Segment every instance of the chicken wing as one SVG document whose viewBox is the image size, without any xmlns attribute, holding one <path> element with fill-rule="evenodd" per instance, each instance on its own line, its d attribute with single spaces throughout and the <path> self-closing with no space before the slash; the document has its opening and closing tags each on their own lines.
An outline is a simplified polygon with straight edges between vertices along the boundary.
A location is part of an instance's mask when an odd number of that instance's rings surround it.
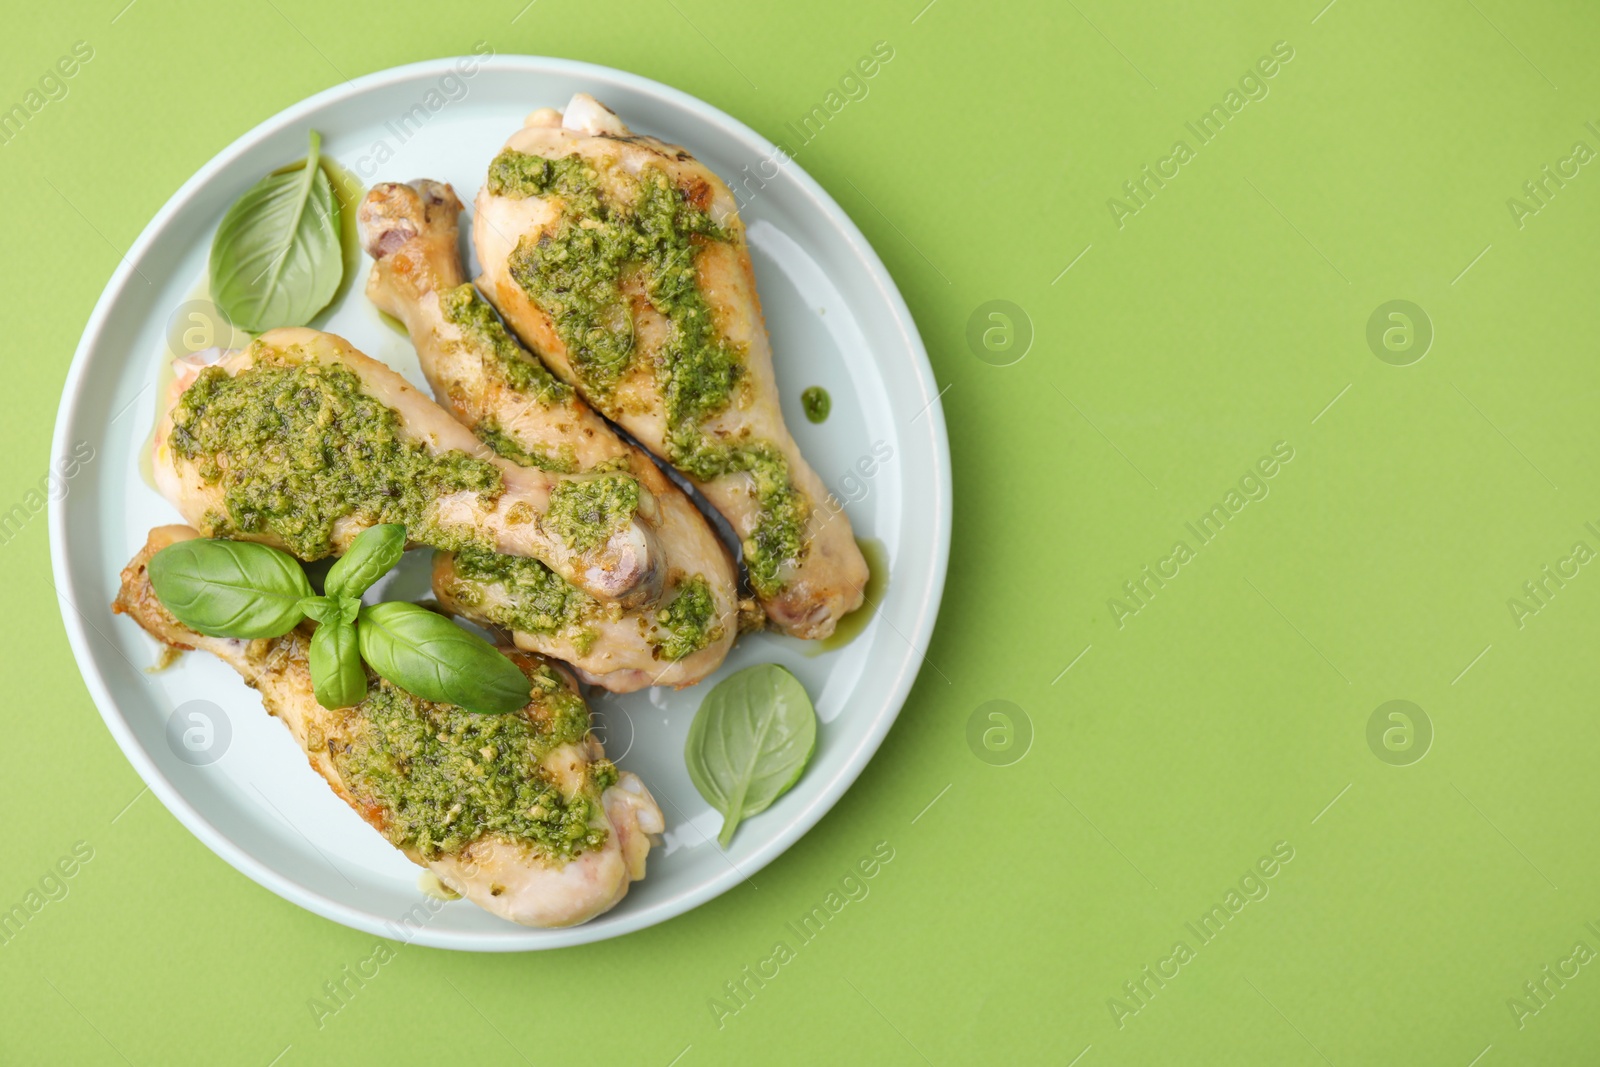
<svg viewBox="0 0 1600 1067">
<path fill-rule="evenodd" d="M 861 604 L 868 571 L 843 512 L 824 505 L 827 493 L 784 425 L 748 248 L 733 196 L 721 180 L 682 148 L 631 133 L 615 114 L 581 92 L 562 114 L 548 108 L 532 113 L 493 163 L 475 204 L 473 239 L 482 270 L 479 286 L 522 340 L 595 408 L 688 476 L 741 537 L 745 567 L 770 621 L 782 631 L 805 638 L 826 638 L 841 617 Z"/>
<path fill-rule="evenodd" d="M 370 190 L 358 211 L 362 241 L 374 261 L 366 292 L 376 306 L 405 324 L 437 400 L 500 455 L 515 464 L 547 470 L 630 477 L 652 495 L 661 515 L 655 533 L 666 571 L 662 604 L 609 615 L 534 561 L 476 553 L 435 555 L 436 593 L 447 608 L 479 622 L 510 630 L 517 645 L 569 661 L 586 680 L 621 692 L 652 684 L 683 686 L 699 681 L 722 663 L 738 631 L 736 572 L 727 550 L 694 505 L 641 450 L 623 441 L 611 427 L 514 340 L 466 279 L 458 246 L 459 202 L 449 184 L 419 181 L 409 184 L 383 183 Z"/>
<path fill-rule="evenodd" d="M 306 328 L 269 330 L 246 348 L 205 367 L 186 356 L 175 364 L 177 373 L 153 444 L 156 485 L 190 523 L 209 534 L 262 541 L 309 561 L 342 551 L 357 534 L 374 523 L 404 523 L 413 542 L 448 548 L 475 546 L 538 559 L 592 597 L 629 606 L 657 600 L 664 580 L 654 530 L 661 516 L 654 497 L 628 478 L 564 479 L 500 460 L 460 424 L 387 367 L 361 354 L 341 338 Z"/>
<path fill-rule="evenodd" d="M 433 871 L 445 885 L 495 915 L 527 926 L 552 927 L 580 924 L 612 908 L 644 873 L 652 835 L 664 832 L 663 816 L 644 784 L 605 759 L 576 686 L 556 665 L 523 650 L 501 649 L 529 678 L 533 699 L 519 713 L 483 716 L 421 700 L 381 679 L 370 678 L 369 696 L 356 706 L 331 711 L 316 703 L 308 670 L 309 637 L 299 629 L 276 639 L 250 641 L 202 636 L 178 623 L 156 597 L 146 569 L 150 556 L 169 544 L 199 535 L 191 527 L 169 526 L 152 530 L 147 543 L 123 571 L 113 611 L 128 615 L 152 636 L 174 648 L 206 650 L 224 661 L 260 694 L 266 710 L 282 721 L 334 792 L 412 861 Z"/>
</svg>

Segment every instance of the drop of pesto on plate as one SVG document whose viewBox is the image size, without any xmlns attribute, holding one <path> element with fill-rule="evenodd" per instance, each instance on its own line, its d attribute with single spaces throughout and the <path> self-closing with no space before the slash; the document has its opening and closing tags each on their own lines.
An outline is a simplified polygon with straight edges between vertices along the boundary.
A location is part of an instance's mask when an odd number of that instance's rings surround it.
<svg viewBox="0 0 1600 1067">
<path fill-rule="evenodd" d="M 813 386 L 806 389 L 802 394 L 802 405 L 807 419 L 813 423 L 820 424 L 828 418 L 831 410 L 831 397 L 825 389 L 819 386 Z"/>
</svg>

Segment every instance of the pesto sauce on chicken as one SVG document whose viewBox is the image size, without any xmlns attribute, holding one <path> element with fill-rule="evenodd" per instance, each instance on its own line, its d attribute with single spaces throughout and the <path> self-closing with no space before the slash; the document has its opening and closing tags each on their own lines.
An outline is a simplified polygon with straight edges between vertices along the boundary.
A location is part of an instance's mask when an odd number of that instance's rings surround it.
<svg viewBox="0 0 1600 1067">
<path fill-rule="evenodd" d="M 477 342 L 477 350 L 484 359 L 487 368 L 500 377 L 513 390 L 545 406 L 561 403 L 570 397 L 571 389 L 513 339 L 493 310 L 469 282 L 454 289 L 443 291 L 439 296 L 441 312 L 446 319 Z"/>
<path fill-rule="evenodd" d="M 676 661 L 700 650 L 723 635 L 722 627 L 715 624 L 716 606 L 707 581 L 703 576 L 696 575 L 681 584 L 673 600 L 656 614 L 657 629 L 648 638 L 663 658 Z"/>
<path fill-rule="evenodd" d="M 402 434 L 399 414 L 363 391 L 357 374 L 339 364 L 297 363 L 277 359 L 270 349 L 260 349 L 255 364 L 233 376 L 218 367 L 205 368 L 180 397 L 174 409 L 170 446 L 193 465 L 205 482 L 224 486 L 224 511 L 205 517 L 213 533 L 274 534 L 299 559 L 314 560 L 331 554 L 333 528 L 340 519 L 355 515 L 370 523 L 404 523 L 411 540 L 447 549 L 471 543 L 471 531 L 441 526 L 432 519 L 435 501 L 448 494 L 471 490 L 490 503 L 503 491 L 500 471 L 494 465 L 453 450 L 437 456 Z"/>
<path fill-rule="evenodd" d="M 552 320 L 567 349 L 571 367 L 598 408 L 615 419 L 619 411 L 612 398 L 617 383 L 631 368 L 635 353 L 634 328 L 625 285 L 641 284 L 645 300 L 670 323 L 669 335 L 651 363 L 663 407 L 667 459 L 699 482 L 737 473 L 751 474 L 760 511 L 755 528 L 742 543 L 752 586 L 764 597 L 776 596 L 783 588 L 782 571 L 804 555 L 809 504 L 793 483 L 786 457 L 768 441 L 755 440 L 724 441 L 707 432 L 704 426 L 728 407 L 744 373 L 745 349 L 721 336 L 711 307 L 698 285 L 695 258 L 703 245 L 733 239 L 705 211 L 693 205 L 660 167 L 644 166 L 636 176 L 577 155 L 551 159 L 507 149 L 490 164 L 489 192 L 506 197 L 552 196 L 561 202 L 561 217 L 551 232 L 519 242 L 508 264 L 513 279 Z"/>
<path fill-rule="evenodd" d="M 570 444 L 564 444 L 554 452 L 525 446 L 523 442 L 502 430 L 492 416 L 479 423 L 474 429 L 474 434 L 498 455 L 521 466 L 535 468 L 554 473 L 575 473 L 578 468 L 574 450 Z"/>
<path fill-rule="evenodd" d="M 573 551 L 586 552 L 601 544 L 630 521 L 640 504 L 639 484 L 630 476 L 622 473 L 608 473 L 597 477 L 563 481 L 552 490 L 545 522 Z"/>
<path fill-rule="evenodd" d="M 382 810 L 384 835 L 398 847 L 416 849 L 426 860 L 457 852 L 475 840 L 488 836 L 526 842 L 552 858 L 569 858 L 605 844 L 607 829 L 592 824 L 603 811 L 599 795 L 617 779 L 614 766 L 602 759 L 590 766 L 584 786 L 568 796 L 541 764 L 544 757 L 560 745 L 581 743 L 589 732 L 589 713 L 581 698 L 569 690 L 550 667 L 542 664 L 531 676 L 533 700 L 529 710 L 505 715 L 477 714 L 420 699 L 380 679 L 367 698 L 353 709 L 346 747 L 332 746 L 332 758 L 347 788 L 361 804 Z"/>
<path fill-rule="evenodd" d="M 595 636 L 583 625 L 602 608 L 596 601 L 535 558 L 496 553 L 477 546 L 466 546 L 454 555 L 454 576 L 445 592 L 458 603 L 476 612 L 495 625 L 535 635 L 567 634 L 582 654 L 587 652 Z M 500 595 L 495 594 L 494 586 L 500 587 Z"/>
</svg>

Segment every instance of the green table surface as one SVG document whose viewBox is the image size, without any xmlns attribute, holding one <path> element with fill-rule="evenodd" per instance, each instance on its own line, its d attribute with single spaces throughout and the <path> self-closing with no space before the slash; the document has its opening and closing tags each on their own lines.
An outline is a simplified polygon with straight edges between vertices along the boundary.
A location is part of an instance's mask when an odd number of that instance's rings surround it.
<svg viewBox="0 0 1600 1067">
<path fill-rule="evenodd" d="M 829 817 L 749 884 L 658 928 L 583 948 L 504 957 L 380 943 L 283 902 L 215 858 L 149 795 L 104 728 L 75 669 L 50 590 L 43 514 L 0 545 L 6 685 L 0 908 L 46 899 L 0 951 L 0 1061 L 8 1064 L 711 1063 L 1576 1064 L 1600 1059 L 1600 781 L 1596 777 L 1600 549 L 1595 282 L 1600 266 L 1600 89 L 1593 5 L 1482 0 L 997 5 L 958 0 L 751 5 L 717 0 L 502 0 L 468 5 L 110 1 L 9 8 L 0 44 L 0 107 L 52 94 L 0 148 L 6 388 L 0 506 L 26 500 L 45 473 L 59 392 L 83 324 L 120 256 L 173 190 L 218 150 L 265 117 L 345 78 L 474 47 L 579 58 L 638 72 L 696 94 L 778 140 L 881 41 L 895 55 L 797 157 L 866 231 L 901 287 L 927 342 L 949 423 L 957 498 L 949 584 L 926 666 L 881 751 Z M 790 927 L 876 851 L 893 857 L 807 942 Z M 46 78 L 80 41 L 93 55 L 59 83 Z"/>
</svg>

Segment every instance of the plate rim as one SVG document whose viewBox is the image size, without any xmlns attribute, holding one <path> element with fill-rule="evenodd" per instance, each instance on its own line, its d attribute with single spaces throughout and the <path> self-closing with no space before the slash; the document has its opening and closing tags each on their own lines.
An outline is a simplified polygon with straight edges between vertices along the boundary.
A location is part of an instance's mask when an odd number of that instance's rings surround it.
<svg viewBox="0 0 1600 1067">
<path fill-rule="evenodd" d="M 700 884 L 610 923 L 599 919 L 570 928 L 470 932 L 417 929 L 403 943 L 466 951 L 495 952 L 532 951 L 600 941 L 645 929 L 686 913 L 724 893 L 787 851 L 834 807 L 866 767 L 898 717 L 926 658 L 946 582 L 952 525 L 953 489 L 947 429 L 930 359 L 903 295 L 870 242 L 832 196 L 791 157 L 787 169 L 805 194 L 863 262 L 910 353 L 914 378 L 928 404 L 926 408 L 934 474 L 932 487 L 937 522 L 932 534 L 933 560 L 927 583 L 915 595 L 916 626 L 908 641 L 912 652 L 893 683 L 888 703 L 835 774 L 794 818 L 741 863 Z M 246 851 L 191 804 L 144 751 L 89 649 L 88 623 L 75 602 L 74 566 L 68 553 L 64 497 L 48 503 L 50 555 L 59 607 L 74 660 L 104 723 L 142 780 L 179 822 L 215 854 L 258 885 L 316 915 L 354 929 L 392 939 L 395 932 L 374 915 L 317 892 Z M 331 86 L 269 116 L 218 151 L 177 189 L 147 223 L 110 276 L 88 319 L 66 375 L 52 435 L 51 457 L 66 455 L 69 424 L 86 388 L 89 353 L 101 345 L 108 317 L 137 271 L 137 262 L 212 177 L 264 138 L 298 122 L 311 113 L 398 82 L 444 73 L 467 56 L 444 56 L 386 68 Z M 765 158 L 778 150 L 771 141 L 713 104 L 653 79 L 600 64 L 552 56 L 497 54 L 472 57 L 480 68 L 611 82 L 699 115 Z"/>
</svg>

